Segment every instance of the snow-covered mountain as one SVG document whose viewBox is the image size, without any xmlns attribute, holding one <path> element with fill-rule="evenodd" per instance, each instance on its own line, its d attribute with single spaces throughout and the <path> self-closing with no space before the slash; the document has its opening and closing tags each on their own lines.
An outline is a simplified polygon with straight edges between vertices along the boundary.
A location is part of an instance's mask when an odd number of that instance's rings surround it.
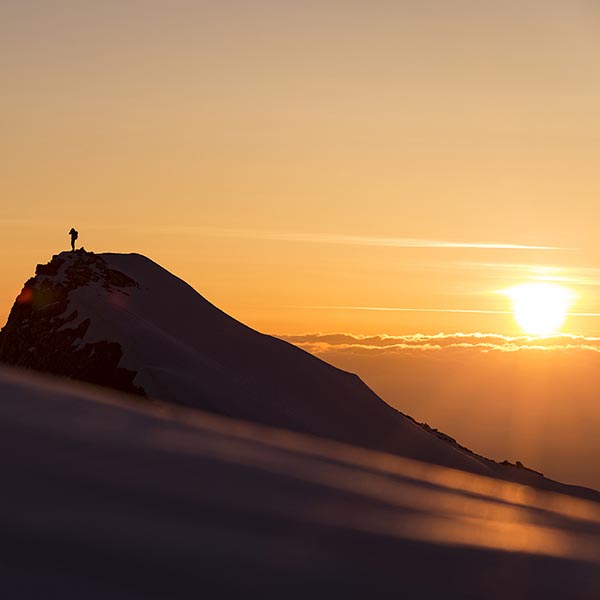
<svg viewBox="0 0 600 600">
<path fill-rule="evenodd" d="M 184 282 L 150 260 L 138 254 L 96 254 L 81 251 L 56 255 L 47 265 L 39 265 L 14 304 L 7 323 L 0 334 L 0 362 L 66 376 L 171 403 L 196 407 L 223 415 L 313 435 L 485 475 L 492 475 L 544 488 L 595 496 L 592 491 L 564 486 L 551 481 L 530 470 L 491 462 L 428 430 L 386 404 L 356 376 L 340 370 L 286 342 L 257 332 L 223 313 Z"/>
</svg>

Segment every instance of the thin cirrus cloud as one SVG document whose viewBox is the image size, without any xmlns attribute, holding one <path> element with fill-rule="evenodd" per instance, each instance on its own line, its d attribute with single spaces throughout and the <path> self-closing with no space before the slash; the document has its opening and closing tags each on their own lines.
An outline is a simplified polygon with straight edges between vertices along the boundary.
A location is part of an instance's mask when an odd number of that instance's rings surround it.
<svg viewBox="0 0 600 600">
<path fill-rule="evenodd" d="M 323 234 L 292 232 L 280 232 L 253 230 L 211 229 L 204 232 L 219 237 L 233 237 L 304 243 L 364 246 L 392 247 L 405 248 L 436 248 L 512 250 L 564 250 L 571 249 L 554 246 L 491 242 L 453 241 L 416 238 L 350 235 L 338 234 Z"/>
<path fill-rule="evenodd" d="M 472 249 L 507 250 L 529 250 L 542 251 L 573 250 L 574 248 L 546 245 L 535 245 L 503 242 L 455 241 L 421 238 L 352 235 L 328 233 L 315 233 L 280 231 L 207 227 L 185 226 L 159 226 L 138 224 L 133 227 L 137 230 L 150 233 L 201 235 L 219 238 L 249 239 L 316 244 L 409 248 Z M 123 227 L 118 225 L 111 228 L 118 229 Z"/>
<path fill-rule="evenodd" d="M 505 280 L 507 277 L 523 279 L 530 281 L 539 281 L 586 286 L 600 286 L 600 269 L 593 267 L 570 266 L 566 267 L 534 264 L 514 263 L 482 262 L 463 262 L 455 263 L 455 267 L 468 270 L 478 270 L 488 278 Z"/>
<path fill-rule="evenodd" d="M 470 309 L 454 308 L 429 308 L 407 307 L 388 307 L 366 306 L 336 305 L 293 305 L 286 308 L 313 310 L 335 310 L 362 311 L 391 312 L 426 313 L 473 314 L 485 314 L 508 315 L 513 314 L 513 311 L 503 310 Z M 581 317 L 596 318 L 600 317 L 600 313 L 594 312 L 570 312 L 566 315 L 574 317 Z"/>
<path fill-rule="evenodd" d="M 450 308 L 428 308 L 406 307 L 388 307 L 366 306 L 334 305 L 293 305 L 286 308 L 314 310 L 338 310 L 361 311 L 394 312 L 431 313 L 463 313 L 467 314 L 471 313 L 478 314 L 512 314 L 512 311 L 498 310 L 470 309 Z"/>
<path fill-rule="evenodd" d="M 139 223 L 135 224 L 112 224 L 102 229 L 137 231 L 141 233 L 165 235 L 197 235 L 214 238 L 258 240 L 295 243 L 396 248 L 500 250 L 542 251 L 572 251 L 578 248 L 548 245 L 535 245 L 507 242 L 457 241 L 422 238 L 352 235 L 331 233 L 316 233 L 229 228 L 176 225 L 155 225 Z M 88 227 L 94 230 L 100 228 L 91 222 Z"/>
</svg>

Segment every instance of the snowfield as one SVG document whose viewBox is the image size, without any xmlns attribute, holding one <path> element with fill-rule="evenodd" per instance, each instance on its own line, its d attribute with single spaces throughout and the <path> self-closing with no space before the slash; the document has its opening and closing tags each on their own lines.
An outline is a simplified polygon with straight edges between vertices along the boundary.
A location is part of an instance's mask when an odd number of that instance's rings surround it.
<svg viewBox="0 0 600 600">
<path fill-rule="evenodd" d="M 0 532 L 0 577 L 3 598 L 113 599 L 226 597 L 319 598 L 512 598 L 600 598 L 600 503 L 318 438 L 136 398 L 114 392 L 4 368 L 0 372 Z"/>
</svg>

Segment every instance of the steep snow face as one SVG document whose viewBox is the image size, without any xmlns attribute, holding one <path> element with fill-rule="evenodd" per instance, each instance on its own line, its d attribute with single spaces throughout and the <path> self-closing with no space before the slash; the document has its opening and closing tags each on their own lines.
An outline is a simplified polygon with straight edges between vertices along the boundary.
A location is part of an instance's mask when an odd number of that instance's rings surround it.
<svg viewBox="0 0 600 600">
<path fill-rule="evenodd" d="M 357 376 L 341 371 L 290 344 L 252 330 L 216 308 L 185 283 L 143 255 L 96 254 L 81 252 L 57 254 L 49 264 L 37 267 L 36 276 L 26 283 L 0 336 L 0 361 L 68 376 L 142 394 L 171 403 L 190 405 L 226 415 L 320 436 L 482 474 L 494 473 L 543 487 L 554 485 L 528 470 L 503 467 L 439 438 L 383 402 Z"/>
</svg>

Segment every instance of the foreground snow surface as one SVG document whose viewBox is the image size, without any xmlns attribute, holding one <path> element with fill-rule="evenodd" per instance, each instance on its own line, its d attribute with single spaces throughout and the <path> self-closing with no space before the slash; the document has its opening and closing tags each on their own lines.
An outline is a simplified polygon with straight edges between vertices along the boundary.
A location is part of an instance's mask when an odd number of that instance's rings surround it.
<svg viewBox="0 0 600 600">
<path fill-rule="evenodd" d="M 382 597 L 431 598 L 600 598 L 600 504 L 342 444 L 188 410 L 155 405 L 104 391 L 9 370 L 0 370 L 0 457 L 2 489 L 0 497 L 0 577 L 4 598 L 145 598 L 250 597 L 296 598 Z"/>
</svg>

